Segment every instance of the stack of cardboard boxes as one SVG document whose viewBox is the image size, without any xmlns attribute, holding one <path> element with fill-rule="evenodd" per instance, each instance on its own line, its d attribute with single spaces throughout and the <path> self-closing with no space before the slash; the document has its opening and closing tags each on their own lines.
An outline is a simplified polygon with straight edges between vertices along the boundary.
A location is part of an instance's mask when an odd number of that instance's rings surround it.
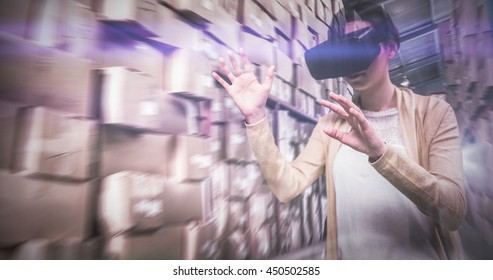
<svg viewBox="0 0 493 280">
<path fill-rule="evenodd" d="M 451 104 L 455 111 L 464 141 L 466 164 L 478 163 L 476 170 L 471 170 L 471 166 L 465 166 L 465 173 L 467 181 L 466 188 L 469 212 L 468 221 L 490 245 L 493 245 L 493 221 L 490 214 L 493 207 L 493 194 L 491 190 L 492 173 L 490 168 L 493 157 L 493 140 L 492 136 L 493 104 L 492 100 L 493 86 L 493 39 L 491 31 L 491 3 L 483 0 L 473 1 L 453 1 L 452 18 L 439 26 L 439 33 L 445 65 L 445 78 L 447 89 L 447 101 Z M 470 151 L 475 151 L 473 160 Z"/>
<path fill-rule="evenodd" d="M 333 80 L 317 82 L 310 77 L 303 59 L 304 50 L 325 39 L 333 11 L 334 1 L 281 0 L 277 1 L 243 0 L 160 1 L 148 0 L 119 1 L 101 0 L 95 1 L 3 1 L 0 5 L 0 201 L 0 258 L 33 259 L 220 259 L 262 259 L 274 257 L 320 241 L 323 220 L 321 206 L 322 189 L 319 180 L 303 197 L 285 205 L 279 204 L 266 185 L 248 143 L 243 118 L 233 101 L 210 74 L 218 69 L 218 58 L 230 52 L 238 59 L 238 48 L 244 48 L 260 80 L 264 79 L 267 66 L 276 65 L 276 77 L 267 108 L 272 129 L 283 155 L 291 161 L 307 142 L 317 117 L 325 113 L 317 102 L 328 90 L 341 91 Z"/>
</svg>

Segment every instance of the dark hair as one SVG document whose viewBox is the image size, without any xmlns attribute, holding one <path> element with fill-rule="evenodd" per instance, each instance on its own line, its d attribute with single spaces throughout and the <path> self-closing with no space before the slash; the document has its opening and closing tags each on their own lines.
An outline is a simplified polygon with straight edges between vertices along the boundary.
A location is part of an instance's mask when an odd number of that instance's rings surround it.
<svg viewBox="0 0 493 280">
<path fill-rule="evenodd" d="M 356 13 L 361 20 L 369 22 L 378 34 L 383 37 L 383 42 L 387 44 L 394 41 L 399 49 L 400 45 L 400 39 L 399 32 L 392 20 L 390 16 L 384 9 L 382 6 L 366 0 L 360 1 L 345 1 L 345 17 L 347 22 L 356 20 L 355 15 Z"/>
</svg>

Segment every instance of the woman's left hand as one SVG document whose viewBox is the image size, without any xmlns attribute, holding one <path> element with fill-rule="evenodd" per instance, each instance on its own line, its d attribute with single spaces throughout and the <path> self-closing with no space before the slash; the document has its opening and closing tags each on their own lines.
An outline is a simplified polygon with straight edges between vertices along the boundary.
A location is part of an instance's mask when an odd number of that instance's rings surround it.
<svg viewBox="0 0 493 280">
<path fill-rule="evenodd" d="M 329 136 L 335 139 L 357 151 L 367 154 L 372 162 L 376 161 L 382 156 L 386 149 L 386 144 L 375 132 L 373 128 L 361 111 L 354 103 L 344 97 L 330 92 L 329 97 L 340 105 L 334 104 L 326 100 L 322 100 L 321 104 L 329 109 L 341 117 L 347 120 L 352 129 L 348 132 L 344 132 L 328 127 L 323 130 Z"/>
</svg>

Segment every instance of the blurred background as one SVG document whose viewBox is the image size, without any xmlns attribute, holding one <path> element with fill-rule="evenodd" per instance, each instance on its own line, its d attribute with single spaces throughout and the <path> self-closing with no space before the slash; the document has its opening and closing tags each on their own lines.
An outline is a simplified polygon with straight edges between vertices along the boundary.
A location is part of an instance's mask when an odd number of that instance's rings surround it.
<svg viewBox="0 0 493 280">
<path fill-rule="evenodd" d="M 247 142 L 242 115 L 210 74 L 217 69 L 217 60 L 228 52 L 244 48 L 259 78 L 263 79 L 268 65 L 276 65 L 276 75 L 267 106 L 270 125 L 282 155 L 290 162 L 303 149 L 318 118 L 329 112 L 318 103 L 330 91 L 351 98 L 353 91 L 342 79 L 315 81 L 308 72 L 303 56 L 305 50 L 327 39 L 328 31 L 344 21 L 344 5 L 355 1 L 323 0 L 1 0 L 0 5 L 0 259 L 324 259 L 326 198 L 324 178 L 320 178 L 304 193 L 289 203 L 279 203 L 267 187 Z M 464 166 L 467 182 L 468 215 L 460 231 L 468 259 L 493 259 L 493 104 L 492 100 L 493 68 L 492 26 L 493 4 L 491 0 L 379 0 L 392 17 L 402 36 L 401 48 L 390 66 L 391 79 L 397 85 L 413 89 L 416 93 L 445 99 L 454 108 L 463 138 Z"/>
</svg>

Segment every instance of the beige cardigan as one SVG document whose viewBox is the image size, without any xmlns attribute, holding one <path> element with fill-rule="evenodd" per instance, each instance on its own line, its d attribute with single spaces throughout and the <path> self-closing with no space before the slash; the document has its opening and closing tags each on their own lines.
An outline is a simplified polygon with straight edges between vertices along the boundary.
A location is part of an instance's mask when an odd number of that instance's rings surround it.
<svg viewBox="0 0 493 280">
<path fill-rule="evenodd" d="M 457 231 L 466 214 L 467 208 L 465 200 L 460 135 L 455 115 L 450 105 L 443 100 L 417 95 L 407 89 L 396 88 L 398 110 L 404 141 L 409 157 L 402 155 L 390 146 L 379 160 L 371 164 L 375 169 L 408 198 L 427 216 L 434 230 L 434 242 L 435 248 L 441 259 L 462 259 L 462 246 Z M 289 163 L 284 160 L 275 144 L 272 133 L 266 119 L 252 126 L 247 126 L 248 139 L 265 178 L 275 196 L 282 202 L 287 202 L 300 194 L 325 172 L 327 180 L 327 259 L 338 259 L 338 253 L 335 191 L 331 174 L 335 156 L 342 143 L 324 134 L 323 129 L 329 126 L 343 130 L 348 129 L 348 122 L 332 113 L 320 118 L 305 148 L 293 162 Z"/>
</svg>

